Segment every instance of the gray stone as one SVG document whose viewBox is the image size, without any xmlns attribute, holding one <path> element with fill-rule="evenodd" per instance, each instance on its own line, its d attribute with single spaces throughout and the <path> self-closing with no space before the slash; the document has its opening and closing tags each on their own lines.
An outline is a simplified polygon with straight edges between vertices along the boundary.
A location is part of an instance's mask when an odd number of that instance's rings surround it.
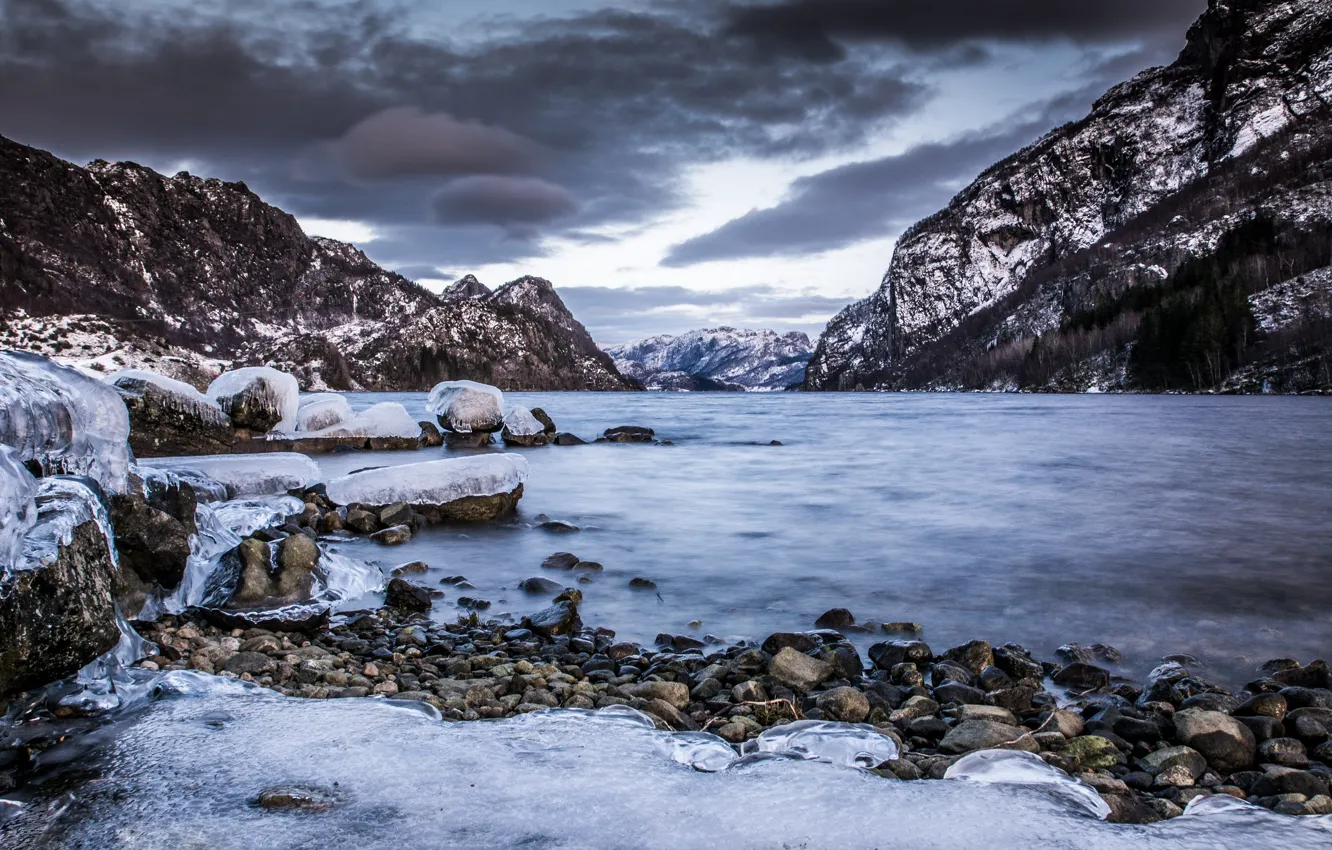
<svg viewBox="0 0 1332 850">
<path fill-rule="evenodd" d="M 1154 777 L 1169 769 L 1182 766 L 1188 771 L 1191 779 L 1195 780 L 1201 776 L 1208 766 L 1205 759 L 1198 751 L 1186 746 L 1172 746 L 1155 751 L 1141 758 L 1142 769 Z"/>
<path fill-rule="evenodd" d="M 837 687 L 818 696 L 816 703 L 825 719 L 853 723 L 861 723 L 867 718 L 870 708 L 868 700 L 864 694 L 853 687 Z"/>
<path fill-rule="evenodd" d="M 832 666 L 789 647 L 785 647 L 772 660 L 770 672 L 779 681 L 795 690 L 803 692 L 811 690 L 824 681 L 832 674 Z"/>
<path fill-rule="evenodd" d="M 371 540 L 382 545 L 400 545 L 409 541 L 412 536 L 411 528 L 407 525 L 395 525 L 370 534 Z"/>
<path fill-rule="evenodd" d="M 968 720 L 960 723 L 948 732 L 939 745 L 939 750 L 946 753 L 959 754 L 986 749 L 1012 749 L 1038 753 L 1039 747 L 1027 729 L 987 720 Z"/>
<path fill-rule="evenodd" d="M 683 709 L 689 704 L 690 694 L 688 686 L 679 682 L 652 681 L 623 686 L 622 690 L 637 698 L 647 700 L 661 700 L 678 709 Z"/>
<path fill-rule="evenodd" d="M 1204 756 L 1210 765 L 1223 774 L 1245 769 L 1253 764 L 1256 750 L 1256 741 L 1252 732 L 1241 722 L 1223 713 L 1193 709 L 1175 713 L 1174 722 L 1177 738 L 1186 745 L 1196 750 Z"/>
</svg>

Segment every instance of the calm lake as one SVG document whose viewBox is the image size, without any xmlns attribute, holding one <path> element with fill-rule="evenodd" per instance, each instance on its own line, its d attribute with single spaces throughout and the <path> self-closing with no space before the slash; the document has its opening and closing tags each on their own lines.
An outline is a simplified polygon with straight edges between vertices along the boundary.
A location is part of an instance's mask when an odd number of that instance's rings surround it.
<svg viewBox="0 0 1332 850">
<path fill-rule="evenodd" d="M 1267 657 L 1292 656 L 1305 662 L 1332 649 L 1332 403 L 1314 398 L 879 394 L 690 394 L 508 393 L 505 401 L 545 409 L 561 428 L 591 440 L 608 426 L 647 425 L 675 445 L 595 445 L 522 449 L 532 468 L 517 520 L 508 526 L 429 528 L 406 545 L 387 550 L 365 541 L 342 544 L 342 551 L 387 565 L 419 559 L 432 565 L 428 583 L 463 574 L 476 590 L 446 590 L 434 616 L 452 619 L 460 594 L 492 601 L 488 616 L 536 611 L 548 601 L 517 590 L 518 581 L 539 574 L 572 584 L 572 574 L 540 569 L 543 557 L 565 550 L 606 567 L 584 590 L 583 620 L 615 629 L 622 638 L 650 642 L 659 632 L 759 639 L 774 631 L 808 629 L 827 608 L 847 607 L 861 620 L 918 621 L 935 651 L 975 638 L 1021 643 L 1046 658 L 1063 642 L 1108 642 L 1126 656 L 1116 671 L 1139 679 L 1166 654 L 1189 653 L 1207 663 L 1211 677 L 1239 685 Z M 441 449 L 425 453 L 340 454 L 317 458 L 330 477 L 360 468 L 432 460 Z M 425 394 L 352 394 L 353 408 L 393 399 L 426 420 Z M 531 527 L 538 513 L 579 525 L 579 533 L 558 535 Z M 654 580 L 657 592 L 628 589 L 635 576 Z M 849 635 L 864 649 L 881 635 Z"/>
</svg>

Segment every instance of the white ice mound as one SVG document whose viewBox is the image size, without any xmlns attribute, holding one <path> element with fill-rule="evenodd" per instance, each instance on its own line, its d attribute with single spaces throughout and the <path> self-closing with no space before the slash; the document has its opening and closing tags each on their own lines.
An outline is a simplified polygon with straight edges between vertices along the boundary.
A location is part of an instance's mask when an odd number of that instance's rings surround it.
<svg viewBox="0 0 1332 850">
<path fill-rule="evenodd" d="M 520 437 L 534 436 L 544 432 L 544 425 L 532 415 L 529 409 L 516 405 L 510 405 L 505 411 L 503 420 L 504 428 L 509 434 Z"/>
<path fill-rule="evenodd" d="M 457 433 L 490 432 L 500 431 L 504 424 L 503 403 L 503 393 L 496 387 L 466 380 L 439 383 L 431 390 L 427 403 L 427 410 L 437 416 L 441 425 Z"/>
<path fill-rule="evenodd" d="M 121 394 L 141 397 L 148 393 L 155 393 L 162 399 L 162 405 L 168 409 L 179 411 L 210 424 L 224 425 L 229 421 L 219 404 L 188 384 L 150 371 L 133 369 L 124 369 L 107 376 L 105 380 L 119 390 Z"/>
<path fill-rule="evenodd" d="M 1328 833 L 1305 818 L 1283 817 L 1267 810 L 1245 823 L 1187 817 L 1148 826 L 1111 824 L 1089 817 L 1078 805 L 1025 785 L 892 780 L 811 760 L 770 759 L 703 774 L 664 754 L 671 735 L 599 712 L 541 711 L 508 720 L 484 723 L 442 723 L 392 700 L 294 700 L 235 680 L 180 671 L 161 676 L 136 721 L 106 729 L 115 772 L 66 798 L 67 786 L 35 787 L 27 811 L 62 813 L 44 842 L 68 850 L 105 850 L 109 835 L 138 850 L 173 850 L 196 846 L 221 848 L 318 847 L 322 850 L 401 850 L 404 835 L 428 836 L 422 846 L 445 848 L 546 848 L 590 850 L 729 850 L 910 848 L 914 850 L 1074 848 L 1085 850 L 1213 850 L 1219 847 L 1326 849 Z M 336 803 L 319 813 L 265 811 L 251 803 L 266 787 L 312 783 Z M 46 824 L 39 815 L 28 825 L 35 839 Z"/>
<path fill-rule="evenodd" d="M 402 404 L 395 402 L 382 402 L 341 421 L 337 424 L 317 431 L 299 432 L 293 436 L 312 438 L 322 437 L 419 438 L 421 434 L 421 426 L 407 411 Z"/>
<path fill-rule="evenodd" d="M 108 492 L 122 493 L 126 490 L 130 460 L 128 443 L 129 421 L 127 409 L 118 392 L 106 383 L 32 353 L 8 351 L 0 353 L 0 444 L 11 446 L 20 460 L 37 460 L 46 474 L 60 473 L 89 476 Z"/>
<path fill-rule="evenodd" d="M 1104 819 L 1110 814 L 1109 806 L 1094 789 L 1045 762 L 1033 753 L 1005 750 L 984 750 L 965 755 L 946 770 L 945 779 L 984 783 L 995 783 L 1013 785 L 1038 786 L 1064 798 L 1075 802 L 1097 818 Z"/>
<path fill-rule="evenodd" d="M 18 460 L 12 449 L 0 445 L 0 576 L 17 565 L 22 555 L 24 538 L 36 521 L 37 511 L 35 500 L 37 489 L 37 482 Z"/>
<path fill-rule="evenodd" d="M 210 384 L 206 395 L 216 401 L 238 427 L 264 432 L 272 430 L 290 431 L 295 427 L 299 403 L 299 384 L 294 376 L 269 367 L 246 367 L 223 373 Z"/>
<path fill-rule="evenodd" d="M 317 464 L 306 455 L 295 453 L 276 452 L 256 454 L 213 455 L 188 456 L 152 459 L 151 467 L 178 473 L 187 479 L 195 475 L 225 484 L 229 499 L 248 497 L 285 494 L 288 490 L 305 488 L 321 481 L 322 474 Z"/>
<path fill-rule="evenodd" d="M 113 543 L 114 535 L 106 508 L 87 479 L 64 476 L 52 476 L 38 480 L 35 501 L 37 513 L 36 521 L 24 538 L 20 567 L 34 568 L 56 562 L 60 547 L 69 545 L 73 540 L 75 529 L 91 520 L 97 523 L 107 544 L 113 564 L 118 562 L 117 551 Z"/>
<path fill-rule="evenodd" d="M 443 505 L 469 496 L 492 496 L 511 492 L 527 480 L 529 469 L 526 459 L 514 453 L 494 453 L 367 470 L 331 480 L 327 484 L 328 498 L 338 505 L 357 504 L 384 505 L 401 502 L 417 505 Z"/>
<path fill-rule="evenodd" d="M 871 725 L 812 720 L 804 720 L 769 728 L 744 746 L 746 754 L 757 753 L 784 755 L 826 762 L 846 767 L 872 768 L 886 761 L 897 759 L 900 753 L 895 741 L 879 732 Z"/>
<path fill-rule="evenodd" d="M 343 396 L 333 393 L 322 393 L 309 397 L 303 398 L 297 413 L 296 432 L 311 432 L 322 431 L 339 425 L 352 419 L 355 415 L 350 405 Z"/>
</svg>

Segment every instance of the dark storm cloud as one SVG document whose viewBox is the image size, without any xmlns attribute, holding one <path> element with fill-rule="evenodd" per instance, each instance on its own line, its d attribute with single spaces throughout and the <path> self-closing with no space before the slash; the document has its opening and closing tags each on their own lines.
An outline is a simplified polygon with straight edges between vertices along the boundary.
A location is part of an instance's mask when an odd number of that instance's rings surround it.
<svg viewBox="0 0 1332 850">
<path fill-rule="evenodd" d="M 933 51 L 967 40 L 1032 42 L 1058 39 L 1098 44 L 1142 37 L 1145 33 L 1164 32 L 1178 41 L 1186 27 L 1206 8 L 1206 0 L 1130 0 L 1075 2 L 1068 0 L 943 0 L 929 4 L 912 0 L 783 0 L 773 3 L 749 5 L 733 10 L 728 29 L 731 34 L 752 38 L 770 48 L 784 48 L 812 60 L 831 61 L 844 57 L 846 41 L 890 40 L 915 49 Z"/>
<path fill-rule="evenodd" d="M 823 327 L 823 320 L 811 320 L 807 317 L 830 315 L 845 306 L 846 299 L 813 294 L 789 293 L 767 285 L 738 287 L 719 292 L 705 292 L 678 286 L 658 286 L 618 289 L 614 288 L 560 285 L 560 296 L 600 344 L 616 344 L 658 333 L 679 333 L 698 327 L 699 322 L 781 330 L 801 330 L 814 335 Z M 699 319 L 706 312 L 708 320 Z"/>
<path fill-rule="evenodd" d="M 773 207 L 752 210 L 714 230 L 675 245 L 661 261 L 663 266 L 680 268 L 711 261 L 761 257 L 813 255 L 868 240 L 896 237 L 909 225 L 943 207 L 953 195 L 987 167 L 1042 135 L 1048 129 L 1083 113 L 1104 86 L 1099 79 L 1079 91 L 1062 95 L 1023 115 L 1017 115 L 993 127 L 969 133 L 948 141 L 917 145 L 897 155 L 852 163 L 795 180 L 785 198 Z"/>
<path fill-rule="evenodd" d="M 566 190 L 561 187 L 537 178 L 479 175 L 462 178 L 447 185 L 435 197 L 432 203 L 437 220 L 445 224 L 492 224 L 506 228 L 526 228 L 571 215 L 577 210 L 577 204 Z"/>
<path fill-rule="evenodd" d="M 458 277 L 453 274 L 441 273 L 437 267 L 429 265 L 407 265 L 394 268 L 395 272 L 410 280 L 428 279 L 450 281 L 454 280 Z"/>
</svg>

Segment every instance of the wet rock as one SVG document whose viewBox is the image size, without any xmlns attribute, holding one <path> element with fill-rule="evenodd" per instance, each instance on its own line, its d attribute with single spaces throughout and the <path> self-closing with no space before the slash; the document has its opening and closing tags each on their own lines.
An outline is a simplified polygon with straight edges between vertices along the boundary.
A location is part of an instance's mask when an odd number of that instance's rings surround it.
<svg viewBox="0 0 1332 850">
<path fill-rule="evenodd" d="M 163 384 L 143 377 L 142 373 L 131 372 L 112 378 L 112 384 L 125 402 L 130 424 L 129 445 L 137 459 L 167 456 L 224 454 L 230 452 L 236 440 L 236 433 L 231 421 L 221 408 L 208 404 L 194 402 L 198 397 L 189 398 L 172 392 Z"/>
<path fill-rule="evenodd" d="M 522 619 L 522 626 L 546 638 L 575 633 L 582 626 L 577 607 L 577 603 L 571 600 L 560 601 L 541 611 Z"/>
<path fill-rule="evenodd" d="M 824 662 L 813 658 L 790 647 L 785 647 L 773 657 L 770 669 L 771 675 L 783 684 L 797 691 L 804 692 L 814 689 L 819 684 L 827 680 L 832 673 L 832 667 Z"/>
<path fill-rule="evenodd" d="M 536 525 L 538 529 L 554 533 L 570 533 L 580 531 L 579 527 L 568 521 L 548 519 Z"/>
<path fill-rule="evenodd" d="M 313 786 L 297 785 L 284 785 L 263 789 L 253 803 L 268 811 L 290 811 L 321 812 L 334 808 L 340 801 L 338 795 L 331 791 Z"/>
<path fill-rule="evenodd" d="M 1254 716 L 1269 716 L 1280 722 L 1286 715 L 1288 707 L 1287 699 L 1278 693 L 1266 693 L 1253 696 L 1246 700 L 1237 707 L 1233 713 L 1237 715 Z"/>
<path fill-rule="evenodd" d="M 54 562 L 10 573 L 0 581 L 0 697 L 69 676 L 114 647 L 119 637 L 113 595 L 115 572 L 108 543 L 97 522 L 89 521 L 74 528 L 69 545 L 60 546 Z"/>
<path fill-rule="evenodd" d="M 1316 660 L 1305 666 L 1291 669 L 1276 670 L 1271 676 L 1284 686 L 1293 686 L 1314 689 L 1328 689 L 1332 684 L 1329 667 L 1326 662 L 1321 660 Z"/>
<path fill-rule="evenodd" d="M 1142 799 L 1131 794 L 1106 794 L 1100 795 L 1110 808 L 1110 813 L 1105 820 L 1110 823 L 1125 824 L 1137 824 L 1141 825 L 1155 823 L 1160 821 L 1164 818 L 1158 811 Z"/>
<path fill-rule="evenodd" d="M 909 640 L 896 640 L 872 645 L 868 651 L 869 658 L 878 669 L 890 670 L 895 666 L 902 663 L 924 664 L 930 662 L 934 657 L 929 647 L 921 641 Z"/>
<path fill-rule="evenodd" d="M 430 610 L 433 604 L 432 598 L 428 589 L 396 577 L 389 580 L 385 595 L 385 605 L 390 608 L 406 611 L 418 611 L 422 612 Z"/>
<path fill-rule="evenodd" d="M 542 568 L 551 569 L 571 570 L 580 562 L 579 558 L 571 553 L 563 552 L 556 553 L 545 558 L 541 564 Z"/>
<path fill-rule="evenodd" d="M 812 651 L 820 647 L 820 642 L 806 632 L 780 632 L 769 635 L 763 642 L 761 646 L 762 651 L 770 655 L 775 655 L 784 648 L 789 647 L 803 653 Z"/>
<path fill-rule="evenodd" d="M 950 680 L 934 688 L 935 698 L 943 703 L 966 704 L 982 705 L 986 703 L 986 693 L 980 689 L 958 682 Z"/>
<path fill-rule="evenodd" d="M 1294 768 L 1274 766 L 1268 769 L 1254 781 L 1249 790 L 1252 797 L 1270 797 L 1286 794 L 1299 794 L 1309 797 L 1328 794 L 1327 782 L 1311 772 Z"/>
<path fill-rule="evenodd" d="M 619 443 L 645 443 L 653 441 L 655 434 L 654 429 L 637 426 L 620 426 L 607 429 L 603 432 L 603 439 L 610 442 Z"/>
<path fill-rule="evenodd" d="M 843 629 L 855 625 L 855 617 L 850 611 L 844 608 L 835 608 L 827 611 L 815 620 L 816 628 Z"/>
<path fill-rule="evenodd" d="M 1074 712 L 1063 709 L 1052 711 L 1044 723 L 1042 728 L 1059 732 L 1066 738 L 1071 739 L 1082 735 L 1085 727 L 1083 718 Z"/>
<path fill-rule="evenodd" d="M 832 689 L 818 696 L 816 704 L 825 719 L 853 723 L 863 722 L 869 714 L 870 706 L 866 696 L 856 689 L 844 686 Z"/>
<path fill-rule="evenodd" d="M 413 512 L 411 506 L 404 502 L 398 502 L 383 507 L 378 510 L 378 520 L 380 525 L 385 528 L 400 525 L 410 525 L 413 520 Z"/>
<path fill-rule="evenodd" d="M 1015 644 L 1007 644 L 993 649 L 994 665 L 1015 679 L 1020 680 L 1029 678 L 1037 680 L 1043 679 L 1045 675 L 1044 667 L 1032 658 L 1025 648 Z"/>
<path fill-rule="evenodd" d="M 1302 742 L 1293 738 L 1279 737 L 1263 741 L 1258 748 L 1258 762 L 1294 768 L 1306 768 L 1309 762 L 1305 746 Z"/>
<path fill-rule="evenodd" d="M 655 582 L 649 579 L 639 577 L 635 577 L 629 581 L 628 586 L 630 589 L 641 590 L 656 590 L 657 586 Z"/>
<path fill-rule="evenodd" d="M 428 572 L 429 566 L 425 562 L 419 561 L 414 561 L 399 566 L 393 569 L 391 573 L 392 577 L 400 578 L 410 575 L 421 575 Z"/>
<path fill-rule="evenodd" d="M 349 528 L 363 534 L 370 534 L 376 531 L 381 527 L 377 515 L 370 511 L 360 507 L 353 507 L 348 510 L 344 524 Z"/>
<path fill-rule="evenodd" d="M 1287 702 L 1289 710 L 1296 710 L 1309 708 L 1332 709 L 1332 691 L 1322 688 L 1311 688 L 1294 686 L 1282 688 L 1279 693 Z"/>
<path fill-rule="evenodd" d="M 442 446 L 444 443 L 444 437 L 435 423 L 428 421 L 419 422 L 421 429 L 420 443 L 423 448 L 433 448 Z"/>
<path fill-rule="evenodd" d="M 984 668 L 993 664 L 994 660 L 992 646 L 988 641 L 976 640 L 945 651 L 942 657 L 959 664 L 969 670 L 972 675 L 978 675 Z"/>
<path fill-rule="evenodd" d="M 559 583 L 544 577 L 531 577 L 521 581 L 518 585 L 519 589 L 527 593 L 538 595 L 553 595 L 559 593 L 563 588 Z"/>
<path fill-rule="evenodd" d="M 825 646 L 817 653 L 817 657 L 831 666 L 835 676 L 854 681 L 860 678 L 864 672 L 864 665 L 855 647 L 848 643 L 837 644 Z"/>
<path fill-rule="evenodd" d="M 241 651 L 230 657 L 223 666 L 225 670 L 238 676 L 248 674 L 255 677 L 276 671 L 278 665 L 277 661 L 265 654 L 259 652 Z"/>
<path fill-rule="evenodd" d="M 1237 715 L 1235 719 L 1247 726 L 1254 735 L 1256 740 L 1260 742 L 1273 738 L 1282 737 L 1286 734 L 1285 726 L 1274 718 L 1264 715 Z"/>
<path fill-rule="evenodd" d="M 1093 664 L 1097 660 L 1112 663 L 1120 663 L 1123 659 L 1121 653 L 1113 647 L 1102 643 L 1087 645 L 1075 643 L 1061 645 L 1056 651 L 1056 655 L 1069 662 L 1081 662 L 1087 664 Z"/>
<path fill-rule="evenodd" d="M 1027 729 L 987 720 L 966 720 L 952 728 L 939 744 L 939 750 L 946 753 L 959 754 L 985 749 L 1011 749 L 1032 752 L 1039 752 L 1039 747 Z"/>
<path fill-rule="evenodd" d="M 572 433 L 563 432 L 555 435 L 552 441 L 554 445 L 561 446 L 570 446 L 583 445 L 587 442 Z"/>
<path fill-rule="evenodd" d="M 683 709 L 688 706 L 690 699 L 689 688 L 681 682 L 652 681 L 625 686 L 621 689 L 635 698 L 647 700 L 661 700 L 677 709 Z"/>
<path fill-rule="evenodd" d="M 1154 777 L 1169 769 L 1182 768 L 1186 771 L 1190 779 L 1190 784 L 1201 776 L 1207 767 L 1206 759 L 1197 751 L 1185 746 L 1172 746 L 1155 751 L 1142 757 L 1140 761 L 1143 770 Z"/>
<path fill-rule="evenodd" d="M 1058 685 L 1080 691 L 1088 691 L 1103 688 L 1109 686 L 1109 672 L 1097 666 L 1081 662 L 1074 662 L 1057 671 L 1051 678 Z"/>
<path fill-rule="evenodd" d="M 490 433 L 481 431 L 468 433 L 461 433 L 446 429 L 442 436 L 447 447 L 451 449 L 472 449 L 483 448 L 491 443 L 492 437 Z"/>
<path fill-rule="evenodd" d="M 552 419 L 543 409 L 538 407 L 530 409 L 530 413 L 543 427 L 543 432 L 548 435 L 554 435 L 559 431 Z"/>
<path fill-rule="evenodd" d="M 181 512 L 188 506 L 188 523 L 151 505 L 142 494 L 134 492 L 124 495 L 113 495 L 109 498 L 110 514 L 121 571 L 130 570 L 149 588 L 175 589 L 183 578 L 191 550 L 191 537 L 196 531 L 193 510 L 195 500 L 193 488 L 188 484 L 182 483 L 171 488 L 176 492 L 175 502 L 180 503 Z M 144 603 L 140 598 L 135 609 Z M 124 587 L 123 580 L 117 584 Z"/>
<path fill-rule="evenodd" d="M 409 541 L 412 536 L 411 528 L 406 525 L 398 525 L 385 528 L 370 535 L 371 540 L 382 545 L 400 545 Z"/>
<path fill-rule="evenodd" d="M 1212 766 L 1222 773 L 1229 773 L 1249 767 L 1253 762 L 1257 747 L 1253 734 L 1245 725 L 1230 716 L 1217 712 L 1190 709 L 1174 714 L 1175 733 L 1178 740 L 1201 753 Z"/>
</svg>

